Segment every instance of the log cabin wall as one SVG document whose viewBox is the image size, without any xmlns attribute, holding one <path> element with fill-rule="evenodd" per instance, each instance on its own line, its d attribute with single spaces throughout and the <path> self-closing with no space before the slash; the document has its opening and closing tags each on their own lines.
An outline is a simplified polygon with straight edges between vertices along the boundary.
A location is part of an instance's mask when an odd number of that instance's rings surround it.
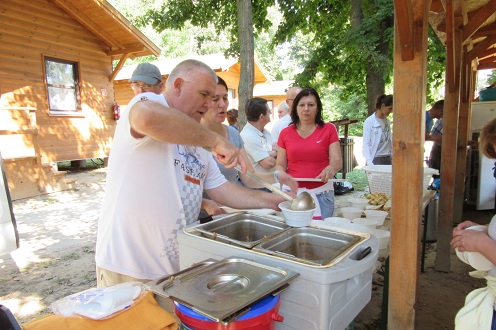
<svg viewBox="0 0 496 330">
<path fill-rule="evenodd" d="M 24 107 L 35 108 L 41 159 L 42 163 L 91 158 L 96 158 L 108 156 L 115 125 L 112 112 L 114 101 L 113 83 L 109 82 L 109 77 L 112 72 L 112 62 L 100 40 L 64 11 L 48 0 L 32 0 L 28 1 L 2 0 L 0 4 L 0 31 L 2 46 L 0 50 L 0 107 Z M 81 113 L 75 116 L 50 116 L 44 72 L 44 56 L 77 62 L 79 67 Z M 8 145 L 0 144 L 2 149 L 9 149 Z"/>
<path fill-rule="evenodd" d="M 1 38 L 0 57 L 0 108 L 5 120 L 0 123 L 0 150 L 4 159 L 8 183 L 13 199 L 25 198 L 43 193 L 68 189 L 72 186 L 71 181 L 67 184 L 61 180 L 62 173 L 51 167 L 58 161 L 108 157 L 116 122 L 113 118 L 114 91 L 113 84 L 108 80 L 112 72 L 112 60 L 100 39 L 86 29 L 67 13 L 48 0 L 32 0 L 28 1 L 2 0 L 0 4 L 0 34 Z M 44 56 L 76 62 L 79 70 L 80 112 L 74 115 L 51 115 L 48 106 L 48 99 L 44 68 Z M 28 110 L 33 118 L 34 127 L 29 127 L 17 114 L 20 110 Z"/>
</svg>

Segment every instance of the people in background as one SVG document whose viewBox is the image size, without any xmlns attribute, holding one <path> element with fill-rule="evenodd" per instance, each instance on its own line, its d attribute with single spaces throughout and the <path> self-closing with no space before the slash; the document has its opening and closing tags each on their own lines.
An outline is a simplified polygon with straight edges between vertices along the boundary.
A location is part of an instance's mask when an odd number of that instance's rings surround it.
<svg viewBox="0 0 496 330">
<path fill-rule="evenodd" d="M 425 140 L 428 141 L 433 141 L 428 164 L 430 168 L 440 170 L 441 166 L 441 150 L 442 144 L 443 122 L 443 116 L 444 100 L 440 100 L 435 102 L 431 109 L 426 112 L 426 133 Z M 437 119 L 435 123 L 432 126 L 433 119 Z M 427 132 L 428 126 L 431 126 L 430 130 Z M 428 116 L 429 120 L 427 118 Z"/>
<path fill-rule="evenodd" d="M 248 172 L 255 172 L 249 160 L 245 150 L 243 141 L 238 130 L 230 125 L 228 126 L 223 124 L 227 113 L 227 109 L 229 105 L 228 94 L 228 88 L 226 83 L 220 76 L 218 79 L 215 94 L 212 100 L 212 105 L 201 120 L 201 125 L 210 129 L 228 140 L 240 150 L 240 155 L 245 161 Z M 228 181 L 238 183 L 238 175 L 244 185 L 251 188 L 261 188 L 262 186 L 257 182 L 249 178 L 245 173 L 241 173 L 233 168 L 227 168 L 217 161 L 218 168 Z M 223 212 L 216 203 L 208 199 L 202 204 L 202 208 L 210 215 L 215 215 Z M 296 181 L 288 175 L 281 173 L 278 177 L 278 181 L 282 182 L 296 191 L 297 187 Z M 270 183 L 275 183 L 274 175 L 271 173 L 256 173 L 266 181 Z"/>
<path fill-rule="evenodd" d="M 220 163 L 229 168 L 240 162 L 242 171 L 246 170 L 245 164 L 239 157 L 239 150 L 226 139 L 211 130 L 200 125 L 200 120 L 211 105 L 215 93 L 217 76 L 206 64 L 195 60 L 186 60 L 177 65 L 171 72 L 166 83 L 165 96 L 152 93 L 140 93 L 130 101 L 117 125 L 108 168 L 106 191 L 98 227 L 95 258 L 97 269 L 97 282 L 100 287 L 128 281 L 146 282 L 179 271 L 179 262 L 177 234 L 183 227 L 197 220 L 202 200 L 202 193 L 204 189 L 213 200 L 223 205 L 238 209 L 255 208 L 269 208 L 277 210 L 280 202 L 284 199 L 274 194 L 246 188 L 226 180 L 221 173 L 210 152 L 201 147 L 207 147 L 212 149 Z"/>
<path fill-rule="evenodd" d="M 392 145 L 391 122 L 388 117 L 393 111 L 393 95 L 381 95 L 376 98 L 375 112 L 365 120 L 363 128 L 363 154 L 366 160 L 366 165 L 392 165 Z"/>
<path fill-rule="evenodd" d="M 455 328 L 459 330 L 468 329 L 496 329 L 496 313 L 494 309 L 496 297 L 494 293 L 496 289 L 496 267 L 494 267 L 488 271 L 481 271 L 469 274 L 476 277 L 487 279 L 487 287 L 472 291 L 466 298 L 465 305 L 457 314 L 455 320 Z M 453 231 L 453 237 L 450 244 L 460 252 L 478 252 L 487 259 L 494 265 L 496 265 L 496 216 L 494 216 L 486 230 L 470 230 L 468 228 L 479 224 L 471 221 L 465 221 L 459 224 Z M 489 158 L 496 159 L 496 118 L 485 125 L 480 135 L 479 148 L 484 155 Z"/>
<path fill-rule="evenodd" d="M 291 113 L 294 100 L 297 94 L 301 91 L 301 87 L 293 86 L 288 89 L 286 96 L 286 103 L 288 106 L 288 113 L 275 123 L 272 128 L 271 133 L 273 140 L 277 143 L 280 133 L 285 127 L 289 126 L 292 121 Z"/>
<path fill-rule="evenodd" d="M 236 109 L 231 109 L 227 111 L 227 120 L 229 125 L 237 130 L 239 130 L 238 117 L 238 110 Z"/>
<path fill-rule="evenodd" d="M 131 88 L 135 95 L 146 92 L 151 92 L 157 94 L 161 94 L 164 90 L 164 84 L 161 73 L 158 67 L 150 63 L 140 63 L 133 72 L 132 76 L 129 80 L 131 83 Z"/>
<path fill-rule="evenodd" d="M 251 164 L 256 172 L 267 172 L 272 173 L 275 168 L 277 151 L 273 149 L 273 140 L 271 134 L 265 127 L 270 121 L 271 112 L 269 108 L 267 100 L 262 98 L 253 98 L 248 100 L 245 109 L 246 113 L 247 123 L 240 134 L 244 142 L 246 152 Z"/>
<path fill-rule="evenodd" d="M 279 104 L 277 108 L 278 118 L 280 119 L 287 115 L 289 112 L 289 105 L 286 103 L 288 102 L 283 102 Z"/>
<path fill-rule="evenodd" d="M 333 184 L 329 181 L 342 168 L 342 157 L 339 137 L 336 128 L 333 124 L 323 122 L 322 103 L 316 90 L 312 88 L 303 88 L 295 98 L 291 112 L 292 124 L 281 131 L 278 142 L 278 153 L 276 171 L 285 172 L 296 178 L 303 178 L 320 179 L 320 182 L 300 181 L 298 193 L 306 191 L 313 195 L 319 207 L 314 216 L 322 219 L 333 216 L 334 210 L 334 197 Z"/>
</svg>

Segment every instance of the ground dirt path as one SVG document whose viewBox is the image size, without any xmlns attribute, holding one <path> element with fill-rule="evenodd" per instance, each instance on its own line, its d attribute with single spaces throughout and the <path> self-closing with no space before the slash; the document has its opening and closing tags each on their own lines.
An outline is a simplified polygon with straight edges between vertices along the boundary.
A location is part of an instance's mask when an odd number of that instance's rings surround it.
<svg viewBox="0 0 496 330">
<path fill-rule="evenodd" d="M 21 324 L 37 318 L 50 312 L 49 305 L 55 300 L 96 286 L 94 259 L 97 223 L 104 193 L 106 173 L 105 169 L 90 170 L 70 172 L 66 178 L 76 180 L 76 189 L 14 201 L 13 205 L 22 247 L 10 255 L 0 256 L 0 303 L 8 307 Z M 463 305 L 467 293 L 485 284 L 481 281 L 471 278 L 468 274 L 470 268 L 459 261 L 454 253 L 451 257 L 452 273 L 441 273 L 434 270 L 435 243 L 428 245 L 425 274 L 421 272 L 419 298 L 417 306 L 417 329 L 453 329 L 453 320 L 456 313 Z M 379 329 L 383 292 L 383 277 L 377 272 L 374 276 L 372 299 L 355 320 L 354 329 Z M 347 197 L 363 195 L 362 191 L 335 197 L 337 207 L 345 205 Z M 493 215 L 489 212 L 481 213 L 476 212 L 468 216 L 473 220 L 482 219 L 481 224 Z"/>
</svg>

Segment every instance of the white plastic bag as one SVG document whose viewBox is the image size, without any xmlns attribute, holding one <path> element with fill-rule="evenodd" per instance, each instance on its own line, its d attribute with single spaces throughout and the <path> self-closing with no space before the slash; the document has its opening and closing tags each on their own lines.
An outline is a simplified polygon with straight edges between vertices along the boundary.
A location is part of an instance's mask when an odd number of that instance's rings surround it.
<svg viewBox="0 0 496 330">
<path fill-rule="evenodd" d="M 139 282 L 128 282 L 102 288 L 94 288 L 71 295 L 58 300 L 52 303 L 50 307 L 53 313 L 65 316 L 73 316 L 78 315 L 97 320 L 111 317 L 124 310 L 130 307 L 141 299 L 143 295 L 140 293 L 144 292 L 144 285 Z"/>
</svg>

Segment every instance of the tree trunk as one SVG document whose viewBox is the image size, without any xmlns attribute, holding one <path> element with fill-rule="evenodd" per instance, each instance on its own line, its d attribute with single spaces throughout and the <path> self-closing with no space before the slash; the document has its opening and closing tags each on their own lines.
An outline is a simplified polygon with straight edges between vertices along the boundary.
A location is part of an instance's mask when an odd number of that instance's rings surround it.
<svg viewBox="0 0 496 330">
<path fill-rule="evenodd" d="M 253 94 L 254 80 L 254 39 L 252 19 L 252 1 L 244 0 L 237 0 L 238 31 L 240 48 L 240 61 L 241 67 L 240 76 L 240 80 L 238 88 L 239 96 L 238 122 L 241 130 L 246 123 L 245 105 L 248 99 L 252 98 Z"/>
<path fill-rule="evenodd" d="M 387 70 L 386 66 L 375 66 L 370 63 L 367 67 L 366 79 L 367 101 L 368 108 L 367 111 L 369 117 L 375 110 L 375 103 L 376 99 L 379 95 L 384 94 L 385 88 L 385 82 L 384 78 Z M 361 6 L 362 2 L 361 0 L 350 0 L 350 24 L 353 29 L 361 29 L 364 16 Z M 379 54 L 385 58 L 388 58 L 389 43 L 385 42 L 383 38 L 385 29 L 387 28 L 387 22 L 381 22 L 379 29 L 379 43 L 377 47 Z"/>
</svg>

